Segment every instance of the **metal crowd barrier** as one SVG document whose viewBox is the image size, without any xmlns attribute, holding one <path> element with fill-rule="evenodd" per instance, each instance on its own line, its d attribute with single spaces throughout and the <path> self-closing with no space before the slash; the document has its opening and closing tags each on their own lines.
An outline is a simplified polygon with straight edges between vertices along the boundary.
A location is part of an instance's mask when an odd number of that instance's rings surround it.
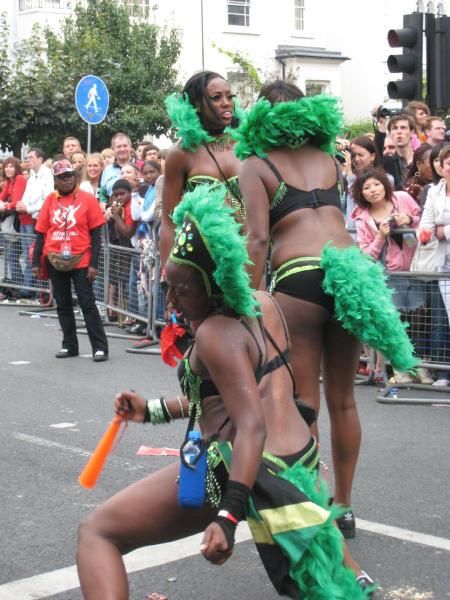
<svg viewBox="0 0 450 600">
<path fill-rule="evenodd" d="M 450 385 L 432 385 L 437 380 L 450 381 L 450 272 L 435 273 L 423 272 L 397 272 L 388 272 L 389 284 L 394 290 L 393 300 L 401 314 L 402 319 L 408 326 L 407 332 L 414 346 L 420 369 L 426 369 L 421 375 L 423 380 L 428 374 L 433 381 L 426 383 L 420 382 L 420 376 L 415 380 L 409 382 L 406 374 L 394 374 L 389 378 L 386 373 L 386 364 L 382 360 L 382 367 L 386 384 L 385 388 L 377 400 L 382 403 L 419 404 L 450 404 Z M 446 393 L 447 398 L 440 400 L 428 397 L 424 398 L 407 397 L 401 396 L 400 391 L 407 388 Z M 392 394 L 392 388 L 397 388 L 399 392 Z"/>
<path fill-rule="evenodd" d="M 127 317 L 146 324 L 146 334 L 156 341 L 164 324 L 164 299 L 165 293 L 160 284 L 160 259 L 158 245 L 151 241 L 146 241 L 138 248 L 128 248 L 109 243 L 108 230 L 106 226 L 97 277 L 94 287 L 94 293 L 103 313 L 106 324 L 112 323 L 112 315 L 117 316 L 119 326 Z M 434 379 L 450 379 L 450 273 L 389 272 L 389 285 L 395 290 L 394 301 L 408 327 L 408 333 L 415 347 L 420 367 L 432 370 Z M 3 254 L 0 264 L 0 290 L 5 290 L 13 299 L 3 300 L 0 305 L 17 305 L 13 297 L 23 291 L 48 296 L 45 306 L 32 304 L 34 308 L 53 306 L 50 283 L 35 280 L 26 282 L 24 278 L 25 268 L 29 267 L 27 249 L 36 236 L 29 234 L 6 234 L 0 232 L 0 250 Z M 384 388 L 377 401 L 388 403 L 439 403 L 428 398 L 393 398 L 391 389 L 415 388 L 423 390 L 449 392 L 450 386 L 435 386 L 414 381 L 410 382 L 392 381 L 392 375 L 388 374 L 389 365 L 378 356 L 378 366 L 382 371 Z M 377 360 L 376 355 L 372 350 L 366 358 L 369 373 L 368 377 L 358 383 L 374 383 Z M 130 351 L 151 354 L 159 354 L 159 347 Z M 127 334 L 107 333 L 112 336 L 130 338 Z"/>
<path fill-rule="evenodd" d="M 0 231 L 0 251 L 2 255 L 0 263 L 0 306 L 16 306 L 19 302 L 21 306 L 27 305 L 42 309 L 51 307 L 53 303 L 51 285 L 49 281 L 37 280 L 31 273 L 31 262 L 29 256 L 29 250 L 36 237 L 35 234 L 13 233 L 5 233 Z"/>
</svg>

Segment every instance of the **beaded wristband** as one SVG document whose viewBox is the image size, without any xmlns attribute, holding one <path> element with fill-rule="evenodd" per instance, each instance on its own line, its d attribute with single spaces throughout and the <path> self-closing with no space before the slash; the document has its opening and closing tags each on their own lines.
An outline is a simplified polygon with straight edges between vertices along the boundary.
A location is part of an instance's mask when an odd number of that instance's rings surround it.
<svg viewBox="0 0 450 600">
<path fill-rule="evenodd" d="M 168 413 L 167 408 L 164 411 L 163 402 L 163 398 L 151 400 L 147 400 L 145 413 L 144 422 L 150 422 L 154 425 L 163 424 L 170 422 L 170 413 Z"/>
</svg>

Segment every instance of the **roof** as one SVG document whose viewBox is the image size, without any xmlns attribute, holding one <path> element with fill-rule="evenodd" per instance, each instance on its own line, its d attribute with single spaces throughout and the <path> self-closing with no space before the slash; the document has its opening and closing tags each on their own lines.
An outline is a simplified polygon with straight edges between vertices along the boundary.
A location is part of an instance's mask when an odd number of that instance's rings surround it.
<svg viewBox="0 0 450 600">
<path fill-rule="evenodd" d="M 329 51 L 324 48 L 310 47 L 297 46 L 283 45 L 279 45 L 275 52 L 275 59 L 292 58 L 309 58 L 323 60 L 334 60 L 342 62 L 350 59 L 351 58 L 343 56 L 341 52 Z"/>
</svg>

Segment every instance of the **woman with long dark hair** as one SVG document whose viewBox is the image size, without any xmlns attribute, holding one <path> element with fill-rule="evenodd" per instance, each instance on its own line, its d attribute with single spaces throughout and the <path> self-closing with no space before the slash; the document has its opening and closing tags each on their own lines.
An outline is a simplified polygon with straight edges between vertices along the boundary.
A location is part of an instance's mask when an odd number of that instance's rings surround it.
<svg viewBox="0 0 450 600">
<path fill-rule="evenodd" d="M 161 263 L 163 268 L 173 242 L 174 226 L 170 216 L 186 191 L 193 190 L 198 184 L 225 184 L 227 191 L 226 201 L 238 212 L 238 218 L 243 219 L 241 196 L 237 179 L 239 161 L 233 153 L 234 142 L 229 131 L 236 125 L 238 108 L 229 84 L 220 74 L 209 71 L 202 71 L 192 76 L 186 83 L 181 94 L 173 94 L 167 98 L 167 108 L 169 116 L 177 132 L 178 142 L 170 149 L 166 159 L 165 170 L 160 248 L 161 254 Z"/>
</svg>

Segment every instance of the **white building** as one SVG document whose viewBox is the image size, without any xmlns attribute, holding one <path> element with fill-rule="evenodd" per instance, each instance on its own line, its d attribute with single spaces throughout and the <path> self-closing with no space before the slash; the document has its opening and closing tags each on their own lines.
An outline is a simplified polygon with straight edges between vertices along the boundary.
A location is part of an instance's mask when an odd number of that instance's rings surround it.
<svg viewBox="0 0 450 600">
<path fill-rule="evenodd" d="M 250 60 L 263 77 L 289 76 L 307 93 L 328 92 L 342 97 L 346 118 L 350 121 L 366 118 L 371 108 L 387 99 L 386 86 L 389 76 L 385 61 L 390 51 L 386 39 L 388 29 L 402 27 L 402 15 L 416 10 L 416 0 L 382 0 L 375 2 L 356 0 L 282 0 L 273 3 L 266 0 L 158 0 L 123 0 L 129 7 L 132 14 L 145 16 L 152 22 L 178 28 L 182 33 L 183 45 L 178 66 L 180 83 L 197 70 L 204 68 L 216 71 L 227 76 L 232 82 L 238 79 L 237 68 L 228 56 L 219 50 L 238 52 Z M 76 0 L 2 0 L 6 4 L 11 30 L 11 50 L 30 34 L 33 23 L 47 24 L 57 30 L 59 21 L 69 14 Z"/>
</svg>

